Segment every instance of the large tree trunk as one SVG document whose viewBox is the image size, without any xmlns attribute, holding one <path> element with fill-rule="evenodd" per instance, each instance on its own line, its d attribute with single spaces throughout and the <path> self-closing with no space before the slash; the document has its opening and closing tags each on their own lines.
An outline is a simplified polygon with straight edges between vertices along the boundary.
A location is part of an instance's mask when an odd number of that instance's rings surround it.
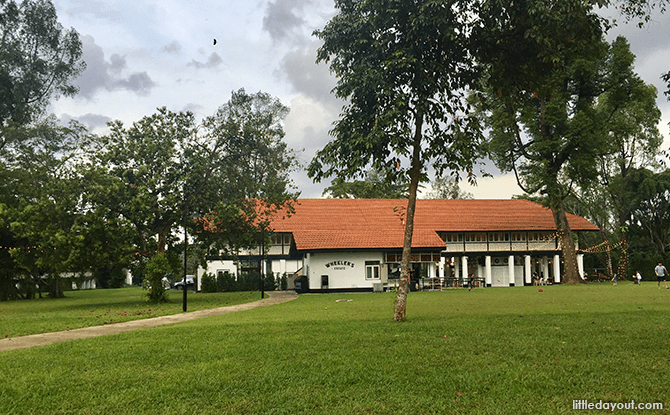
<svg viewBox="0 0 670 415">
<path fill-rule="evenodd" d="M 410 174 L 410 183 L 407 210 L 405 220 L 405 228 L 401 266 L 401 270 L 399 280 L 399 286 L 396 300 L 393 321 L 404 321 L 406 317 L 406 309 L 407 295 L 409 287 L 409 270 L 411 251 L 411 245 L 413 233 L 413 225 L 418 185 L 421 171 L 420 160 L 422 117 L 418 117 L 417 120 L 414 140 Z"/>
<path fill-rule="evenodd" d="M 564 262 L 564 283 L 571 284 L 578 284 L 581 280 L 579 273 L 577 263 L 577 256 L 575 246 L 570 227 L 567 220 L 562 200 L 559 200 L 551 204 L 551 208 L 553 216 L 557 229 L 558 237 L 561 245 Z"/>
</svg>

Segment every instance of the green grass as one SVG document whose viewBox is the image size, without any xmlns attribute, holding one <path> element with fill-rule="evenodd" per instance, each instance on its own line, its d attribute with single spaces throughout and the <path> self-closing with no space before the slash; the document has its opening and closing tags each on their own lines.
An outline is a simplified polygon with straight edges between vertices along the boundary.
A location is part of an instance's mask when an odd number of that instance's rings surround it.
<svg viewBox="0 0 670 415">
<path fill-rule="evenodd" d="M 0 302 L 0 338 L 13 337 L 115 323 L 181 313 L 183 291 L 170 291 L 168 295 L 170 301 L 162 304 L 151 304 L 146 301 L 146 291 L 136 287 L 120 289 L 67 291 L 66 298 L 58 299 L 47 298 L 23 301 Z M 199 293 L 187 292 L 188 312 L 250 302 L 260 299 L 260 292 L 218 293 Z"/>
<path fill-rule="evenodd" d="M 572 400 L 585 399 L 594 402 L 662 402 L 668 409 L 638 413 L 667 413 L 670 408 L 670 360 L 668 346 L 670 331 L 670 291 L 648 284 L 638 287 L 631 284 L 545 287 L 541 294 L 536 287 L 527 287 L 410 293 L 406 323 L 391 322 L 394 294 L 354 294 L 306 295 L 284 304 L 140 331 L 0 353 L 0 414 L 87 414 L 91 413 L 148 414 L 313 414 L 545 414 L 583 412 L 572 410 Z M 349 302 L 335 302 L 339 299 L 353 299 Z"/>
</svg>

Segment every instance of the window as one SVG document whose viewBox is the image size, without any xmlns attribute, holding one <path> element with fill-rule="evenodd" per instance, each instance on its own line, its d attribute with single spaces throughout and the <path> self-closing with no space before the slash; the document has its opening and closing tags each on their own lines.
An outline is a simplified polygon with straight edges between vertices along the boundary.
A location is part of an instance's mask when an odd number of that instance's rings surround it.
<svg viewBox="0 0 670 415">
<path fill-rule="evenodd" d="M 510 234 L 508 233 L 490 233 L 489 236 L 489 241 L 492 242 L 509 242 L 510 240 Z"/>
<path fill-rule="evenodd" d="M 461 233 L 444 233 L 443 235 L 442 233 L 442 238 L 445 242 L 450 243 L 463 242 L 464 235 Z"/>
<path fill-rule="evenodd" d="M 486 234 L 484 233 L 470 233 L 466 234 L 466 242 L 486 242 Z"/>
<path fill-rule="evenodd" d="M 366 279 L 380 279 L 380 261 L 367 261 L 365 262 L 366 268 Z"/>
<path fill-rule="evenodd" d="M 516 232 L 512 233 L 512 241 L 517 242 L 525 242 L 526 238 L 526 234 L 522 232 Z"/>
</svg>

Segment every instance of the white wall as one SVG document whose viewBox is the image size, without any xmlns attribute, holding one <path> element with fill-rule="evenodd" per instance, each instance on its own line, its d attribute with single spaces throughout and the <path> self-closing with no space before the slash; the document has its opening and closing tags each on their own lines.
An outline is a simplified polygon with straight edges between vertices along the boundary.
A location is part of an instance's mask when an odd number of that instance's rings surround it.
<svg viewBox="0 0 670 415">
<path fill-rule="evenodd" d="M 228 271 L 231 274 L 237 274 L 237 267 L 233 260 L 211 260 L 207 262 L 207 267 L 205 268 L 199 267 L 197 271 L 197 290 L 201 291 L 202 277 L 205 273 L 209 273 L 216 276 L 219 271 L 222 272 Z"/>
<path fill-rule="evenodd" d="M 383 265 L 383 254 L 380 252 L 336 252 L 334 253 L 312 253 L 310 257 L 309 276 L 309 286 L 311 290 L 321 290 L 321 275 L 328 275 L 329 289 L 338 289 L 373 288 L 373 283 L 380 283 L 382 278 L 376 279 L 366 280 L 366 261 L 380 261 L 380 272 Z"/>
</svg>

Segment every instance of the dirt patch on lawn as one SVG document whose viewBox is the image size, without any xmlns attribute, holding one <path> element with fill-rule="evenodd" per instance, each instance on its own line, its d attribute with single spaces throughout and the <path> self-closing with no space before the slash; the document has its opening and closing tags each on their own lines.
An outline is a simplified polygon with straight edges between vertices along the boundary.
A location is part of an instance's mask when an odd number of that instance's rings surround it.
<svg viewBox="0 0 670 415">
<path fill-rule="evenodd" d="M 171 315 L 106 325 L 82 328 L 58 332 L 38 334 L 19 337 L 0 339 L 0 352 L 4 351 L 34 347 L 71 340 L 87 338 L 119 333 L 144 328 L 148 328 L 172 324 L 179 322 L 219 315 L 287 302 L 297 298 L 297 293 L 290 291 L 277 291 L 269 293 L 268 298 L 249 303 Z"/>
</svg>

